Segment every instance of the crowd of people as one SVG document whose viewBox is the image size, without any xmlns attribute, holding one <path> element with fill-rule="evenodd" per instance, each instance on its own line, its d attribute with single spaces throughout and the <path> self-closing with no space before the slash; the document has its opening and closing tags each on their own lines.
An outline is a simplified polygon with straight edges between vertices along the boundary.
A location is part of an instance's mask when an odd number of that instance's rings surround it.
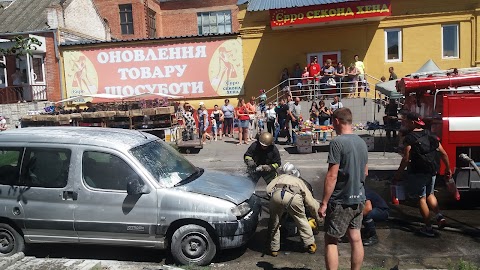
<svg viewBox="0 0 480 270">
<path fill-rule="evenodd" d="M 338 269 L 339 265 L 338 243 L 347 240 L 351 247 L 351 269 L 361 269 L 364 256 L 364 246 L 374 245 L 379 242 L 375 226 L 376 222 L 386 221 L 389 216 L 389 206 L 381 196 L 366 186 L 365 180 L 368 175 L 368 150 L 365 141 L 355 134 L 352 127 L 352 113 L 349 108 L 342 107 L 335 110 L 331 116 L 332 125 L 338 135 L 330 143 L 327 161 L 329 165 L 325 179 L 322 200 L 316 200 L 313 196 L 313 187 L 301 177 L 300 171 L 287 161 L 282 167 L 282 160 L 271 133 L 263 132 L 244 154 L 244 161 L 251 178 L 258 182 L 262 177 L 267 184 L 266 191 L 269 197 L 269 209 L 268 242 L 265 252 L 276 258 L 281 248 L 280 242 L 281 224 L 286 221 L 285 216 L 290 216 L 295 223 L 306 252 L 313 254 L 317 249 L 314 233 L 318 231 L 319 224 L 324 223 L 325 264 L 327 269 Z M 439 228 L 446 226 L 446 220 L 439 210 L 438 203 L 433 191 L 436 177 L 439 172 L 440 158 L 446 165 L 445 175 L 447 180 L 452 174 L 447 155 L 437 137 L 424 128 L 425 124 L 417 113 L 408 112 L 403 120 L 404 132 L 404 156 L 393 180 L 398 181 L 406 175 L 405 185 L 408 197 L 419 202 L 419 208 L 425 224 L 417 233 L 431 238 L 436 235 L 430 219 L 430 211 L 433 211 Z"/>
<path fill-rule="evenodd" d="M 366 70 L 363 62 L 359 60 L 359 56 L 355 54 L 354 61 L 346 67 L 342 62 L 334 63 L 331 59 L 327 59 L 322 67 L 318 62 L 316 55 L 309 64 L 302 69 L 299 63 L 295 64 L 293 71 L 290 73 L 288 69 L 284 68 L 281 73 L 279 87 L 287 96 L 290 92 L 294 97 L 301 97 L 307 99 L 312 99 L 316 97 L 322 98 L 326 94 L 334 94 L 339 93 L 351 98 L 356 96 L 360 97 L 361 91 L 368 92 L 369 90 L 365 75 Z"/>
<path fill-rule="evenodd" d="M 225 99 L 225 103 L 221 106 L 215 104 L 213 110 L 207 110 L 204 103 L 200 101 L 199 106 L 196 110 L 187 102 L 179 107 L 185 126 L 185 133 L 184 140 L 193 140 L 195 133 L 203 142 L 223 140 L 224 137 L 234 138 L 234 131 L 236 126 L 238 137 L 238 145 L 244 144 L 248 144 L 254 141 L 256 135 L 261 133 L 265 130 L 274 136 L 274 143 L 279 144 L 279 137 L 287 137 L 286 144 L 296 145 L 296 132 L 304 120 L 308 120 L 315 125 L 320 126 L 329 126 L 331 117 L 334 111 L 344 106 L 339 100 L 339 96 L 335 96 L 332 102 L 326 104 L 325 100 L 316 101 L 312 101 L 312 105 L 308 112 L 302 110 L 299 97 L 293 97 L 289 95 L 278 102 L 266 102 L 266 96 L 262 97 L 264 90 L 261 90 L 260 101 L 258 104 L 255 97 L 251 97 L 249 101 L 245 102 L 244 98 L 239 98 L 236 106 L 232 105 L 229 99 Z M 317 144 L 321 144 L 315 134 L 312 143 Z M 324 132 L 322 143 L 327 142 L 327 133 Z M 307 117 L 303 118 L 303 112 Z"/>
</svg>

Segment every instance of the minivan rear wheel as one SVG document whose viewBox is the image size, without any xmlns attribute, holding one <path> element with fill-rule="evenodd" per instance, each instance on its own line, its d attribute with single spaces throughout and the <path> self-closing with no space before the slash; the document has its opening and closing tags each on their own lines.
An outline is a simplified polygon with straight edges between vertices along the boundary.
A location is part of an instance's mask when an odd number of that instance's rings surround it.
<svg viewBox="0 0 480 270">
<path fill-rule="evenodd" d="M 171 240 L 171 252 L 174 258 L 178 263 L 186 265 L 197 265 L 201 266 L 208 265 L 216 254 L 216 246 L 208 232 L 204 227 L 197 225 L 191 224 L 189 225 L 185 225 L 177 229 L 174 233 Z"/>
<path fill-rule="evenodd" d="M 25 244 L 24 239 L 17 231 L 8 224 L 0 223 L 0 257 L 9 256 L 14 254 L 18 252 L 23 252 L 25 248 Z"/>
</svg>

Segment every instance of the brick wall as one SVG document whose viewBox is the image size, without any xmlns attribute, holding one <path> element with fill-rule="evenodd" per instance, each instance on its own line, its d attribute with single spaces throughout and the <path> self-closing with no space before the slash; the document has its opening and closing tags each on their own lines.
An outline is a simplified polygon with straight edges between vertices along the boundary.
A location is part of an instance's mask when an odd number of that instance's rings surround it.
<svg viewBox="0 0 480 270">
<path fill-rule="evenodd" d="M 183 36 L 192 35 L 198 35 L 197 14 L 199 12 L 217 11 L 230 10 L 232 15 L 232 28 L 233 32 L 239 32 L 239 24 L 237 19 L 238 9 L 236 0 L 189 0 L 160 2 L 153 0 L 147 0 L 148 7 L 157 13 L 156 22 L 157 37 Z M 97 7 L 102 17 L 106 19 L 111 30 L 112 38 L 120 39 L 147 38 L 147 20 L 144 0 L 94 0 Z M 118 4 L 132 4 L 134 24 L 134 35 L 121 35 L 120 20 Z"/>
<path fill-rule="evenodd" d="M 62 99 L 61 87 L 60 86 L 59 60 L 57 59 L 55 54 L 54 35 L 53 33 L 47 33 L 43 34 L 38 34 L 45 37 L 46 47 L 45 64 L 45 68 L 47 91 L 47 99 L 51 101 L 57 101 Z"/>
<path fill-rule="evenodd" d="M 100 14 L 102 18 L 106 19 L 111 30 L 112 38 L 119 39 L 128 39 L 147 38 L 147 33 L 146 22 L 145 5 L 143 0 L 95 0 L 95 3 Z M 133 25 L 134 29 L 134 34 L 128 35 L 122 35 L 121 30 L 120 24 L 119 5 L 122 4 L 132 4 Z M 159 11 L 158 5 L 153 1 L 149 0 L 148 5 L 150 8 L 154 10 L 158 13 Z"/>
<path fill-rule="evenodd" d="M 67 29 L 75 31 L 95 38 L 99 40 L 104 40 L 108 38 L 107 30 L 102 18 L 98 16 L 95 10 L 94 3 L 90 0 L 77 0 L 70 3 L 64 11 L 64 22 Z"/>
<path fill-rule="evenodd" d="M 162 35 L 166 37 L 173 36 L 198 35 L 197 14 L 199 12 L 219 11 L 230 10 L 232 15 L 232 32 L 239 32 L 239 24 L 237 19 L 238 9 L 236 0 L 203 0 L 203 1 L 187 0 L 183 1 L 169 1 L 160 3 L 161 13 Z"/>
</svg>

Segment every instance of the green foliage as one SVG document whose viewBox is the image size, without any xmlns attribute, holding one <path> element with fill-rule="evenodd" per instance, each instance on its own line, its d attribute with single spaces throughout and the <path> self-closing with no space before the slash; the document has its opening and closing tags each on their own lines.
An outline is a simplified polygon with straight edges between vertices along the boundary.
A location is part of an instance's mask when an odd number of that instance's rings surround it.
<svg viewBox="0 0 480 270">
<path fill-rule="evenodd" d="M 42 41 L 41 43 L 37 38 L 31 37 L 16 36 L 11 39 L 11 41 L 15 43 L 11 48 L 4 49 L 0 48 L 0 55 L 14 55 L 18 57 L 26 55 L 31 55 L 33 50 L 35 50 L 37 47 L 42 45 Z"/>
</svg>

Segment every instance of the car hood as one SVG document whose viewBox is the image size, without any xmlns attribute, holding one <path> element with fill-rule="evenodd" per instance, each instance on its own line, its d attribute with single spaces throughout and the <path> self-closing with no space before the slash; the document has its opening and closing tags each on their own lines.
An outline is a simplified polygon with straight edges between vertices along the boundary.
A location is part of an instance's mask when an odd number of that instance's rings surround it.
<svg viewBox="0 0 480 270">
<path fill-rule="evenodd" d="M 249 177 L 229 174 L 221 172 L 205 170 L 203 174 L 198 178 L 186 184 L 177 187 L 175 188 L 190 192 L 202 194 L 219 198 L 235 203 L 237 205 L 249 199 L 255 191 L 255 183 Z"/>
</svg>

